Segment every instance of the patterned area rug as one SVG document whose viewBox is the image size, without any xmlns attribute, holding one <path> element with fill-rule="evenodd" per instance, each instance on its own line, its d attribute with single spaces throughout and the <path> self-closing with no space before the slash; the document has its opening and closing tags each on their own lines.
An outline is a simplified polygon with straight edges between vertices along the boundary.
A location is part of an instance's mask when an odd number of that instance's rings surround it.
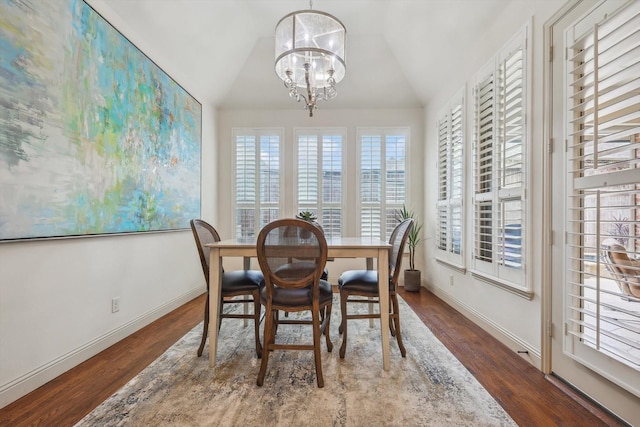
<svg viewBox="0 0 640 427">
<path fill-rule="evenodd" d="M 349 321 L 349 340 L 345 359 L 340 360 L 338 352 L 342 337 L 337 333 L 340 317 L 338 299 L 334 298 L 330 337 L 334 344 L 333 353 L 327 353 L 323 338 L 323 368 L 325 387 L 319 390 L 316 383 L 312 351 L 276 351 L 271 355 L 263 388 L 255 385 L 260 362 L 255 355 L 252 326 L 244 327 L 241 320 L 225 319 L 220 330 L 216 370 L 208 367 L 208 344 L 202 357 L 195 357 L 203 325 L 198 325 L 131 381 L 77 424 L 79 426 L 417 426 L 516 426 L 513 420 L 464 367 L 435 337 L 404 301 L 400 300 L 402 333 L 408 357 L 401 358 L 395 339 L 391 337 L 391 371 L 385 372 L 382 368 L 379 322 L 370 327 L 367 320 Z M 312 336 L 310 327 L 283 325 L 278 329 L 278 341 L 308 339 Z M 367 304 L 355 304 L 366 310 Z"/>
</svg>

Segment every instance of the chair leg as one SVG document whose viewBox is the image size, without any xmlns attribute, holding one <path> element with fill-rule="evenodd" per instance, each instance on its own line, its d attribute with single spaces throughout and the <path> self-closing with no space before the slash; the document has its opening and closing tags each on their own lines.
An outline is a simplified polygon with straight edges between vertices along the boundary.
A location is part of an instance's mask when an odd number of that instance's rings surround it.
<svg viewBox="0 0 640 427">
<path fill-rule="evenodd" d="M 265 376 L 270 352 L 272 343 L 274 338 L 274 330 L 273 323 L 274 321 L 273 314 L 269 305 L 266 309 L 264 332 L 263 342 L 264 344 L 262 357 L 260 369 L 258 375 L 257 382 L 257 386 L 262 386 L 264 381 Z"/>
<path fill-rule="evenodd" d="M 199 357 L 202 355 L 205 344 L 208 336 L 209 316 L 209 296 L 207 292 L 204 313 L 204 320 L 203 333 L 200 346 L 197 352 L 197 356 Z"/>
<path fill-rule="evenodd" d="M 279 324 L 279 317 L 280 319 L 279 311 L 275 311 L 274 314 L 274 337 L 277 333 L 277 332 Z M 285 312 L 285 317 L 288 317 L 288 312 Z"/>
<path fill-rule="evenodd" d="M 396 337 L 396 330 L 394 321 L 393 317 L 389 323 L 390 333 L 392 337 Z M 392 316 L 393 314 L 392 307 L 390 307 L 390 315 Z"/>
<path fill-rule="evenodd" d="M 391 298 L 393 310 L 393 318 L 392 322 L 394 326 L 397 342 L 401 352 L 401 357 L 406 357 L 406 350 L 403 344 L 402 340 L 400 327 L 399 308 L 398 302 L 396 294 L 392 294 Z"/>
<path fill-rule="evenodd" d="M 332 306 L 330 302 L 322 311 L 322 313 L 326 313 L 321 318 L 323 326 L 322 331 L 325 336 L 326 340 L 327 351 L 332 353 L 333 344 L 330 338 L 330 321 Z"/>
<path fill-rule="evenodd" d="M 257 358 L 262 358 L 262 347 L 260 341 L 260 335 L 259 331 L 261 312 L 261 307 L 259 291 L 253 292 L 254 304 L 254 325 L 255 345 Z"/>
<path fill-rule="evenodd" d="M 319 311 L 312 310 L 313 341 L 314 343 L 314 357 L 315 363 L 317 384 L 319 388 L 323 388 L 324 382 L 322 372 L 321 347 L 320 339 L 321 337 Z"/>
<path fill-rule="evenodd" d="M 224 298 L 221 298 L 219 306 L 219 310 L 218 312 L 219 316 L 218 321 L 218 331 L 219 331 L 221 326 L 222 320 L 222 316 L 224 309 Z"/>
<path fill-rule="evenodd" d="M 340 291 L 340 295 L 341 315 L 342 316 L 340 328 L 340 332 L 343 334 L 342 343 L 340 348 L 339 353 L 340 358 L 344 358 L 346 353 L 347 333 L 347 300 L 348 296 L 347 292 Z"/>
</svg>

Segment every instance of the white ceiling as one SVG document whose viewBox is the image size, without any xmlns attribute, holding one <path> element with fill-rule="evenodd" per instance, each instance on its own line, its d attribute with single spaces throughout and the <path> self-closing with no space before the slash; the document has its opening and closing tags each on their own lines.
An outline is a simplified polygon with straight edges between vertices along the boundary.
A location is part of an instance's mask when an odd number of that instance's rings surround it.
<svg viewBox="0 0 640 427">
<path fill-rule="evenodd" d="M 511 0 L 315 0 L 312 8 L 333 14 L 347 27 L 347 75 L 338 86 L 338 97 L 330 102 L 320 104 L 319 108 L 412 108 L 424 106 L 448 76 L 457 71 L 457 61 L 464 60 L 465 54 L 482 35 L 482 29 L 490 25 Z M 180 76 L 190 82 L 178 82 L 190 88 L 197 88 L 199 100 L 223 109 L 289 109 L 298 107 L 274 73 L 274 28 L 279 19 L 292 11 L 309 8 L 307 0 L 108 0 L 107 4 L 146 43 L 161 46 L 166 57 L 190 70 Z"/>
</svg>

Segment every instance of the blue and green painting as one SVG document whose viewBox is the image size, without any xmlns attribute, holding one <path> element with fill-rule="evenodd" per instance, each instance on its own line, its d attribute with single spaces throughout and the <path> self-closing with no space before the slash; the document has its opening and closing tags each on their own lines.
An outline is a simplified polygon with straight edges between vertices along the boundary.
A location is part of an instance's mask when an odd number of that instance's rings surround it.
<svg viewBox="0 0 640 427">
<path fill-rule="evenodd" d="M 195 99 L 82 0 L 0 0 L 0 240 L 8 240 L 168 230 L 187 228 L 189 219 L 200 216 L 201 121 L 203 108 Z"/>
</svg>

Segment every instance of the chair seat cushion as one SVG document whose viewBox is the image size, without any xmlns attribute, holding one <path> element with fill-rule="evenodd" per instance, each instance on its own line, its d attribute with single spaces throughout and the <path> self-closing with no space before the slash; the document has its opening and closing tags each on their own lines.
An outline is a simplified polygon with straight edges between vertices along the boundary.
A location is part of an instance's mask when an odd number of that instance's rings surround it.
<svg viewBox="0 0 640 427">
<path fill-rule="evenodd" d="M 338 280 L 338 286 L 340 290 L 345 290 L 345 291 L 373 297 L 378 296 L 378 277 L 377 270 L 350 270 L 342 273 Z M 390 279 L 389 284 L 390 291 L 394 290 Z"/>
<path fill-rule="evenodd" d="M 279 276 L 287 277 L 292 278 L 299 277 L 303 275 L 311 274 L 315 268 L 315 264 L 312 262 L 301 262 L 290 263 L 284 264 L 276 269 L 274 273 Z M 325 268 L 321 277 L 321 280 L 328 280 L 328 270 Z M 292 274 L 287 274 L 288 271 Z"/>
<path fill-rule="evenodd" d="M 260 288 L 264 286 L 264 278 L 262 272 L 258 270 L 239 270 L 235 271 L 224 271 L 222 278 L 222 293 L 229 292 L 236 292 L 245 291 L 250 292 L 257 288 Z"/>
<path fill-rule="evenodd" d="M 287 307 L 310 306 L 312 303 L 311 287 L 299 288 L 282 288 L 274 287 L 273 302 L 275 306 Z M 332 288 L 330 282 L 321 279 L 319 283 L 320 297 L 320 305 L 325 304 L 332 300 Z M 262 304 L 266 305 L 266 288 L 261 289 L 261 300 Z"/>
</svg>

